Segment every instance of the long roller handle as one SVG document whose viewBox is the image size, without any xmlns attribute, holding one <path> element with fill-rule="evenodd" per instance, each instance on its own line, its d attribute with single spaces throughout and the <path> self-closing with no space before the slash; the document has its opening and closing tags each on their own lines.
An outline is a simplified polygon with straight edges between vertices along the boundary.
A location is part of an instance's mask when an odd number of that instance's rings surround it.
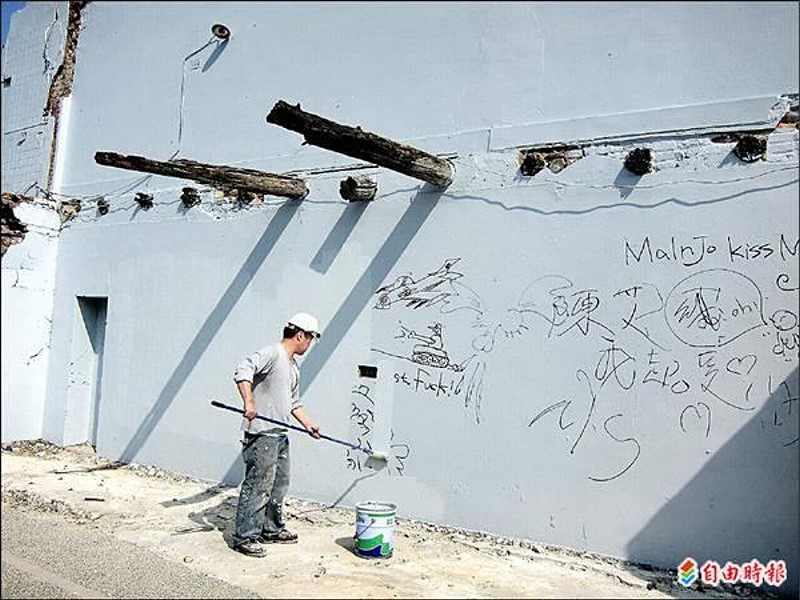
<svg viewBox="0 0 800 600">
<path fill-rule="evenodd" d="M 308 434 L 307 430 L 301 427 L 257 414 L 255 418 L 262 420 L 284 427 Z M 320 433 L 320 437 L 333 442 L 344 445 L 350 448 L 358 450 L 371 454 L 371 452 L 355 444 L 345 441 Z M 211 400 L 211 405 L 220 408 L 228 410 L 244 416 L 244 410 L 239 408 L 227 405 L 215 400 Z"/>
</svg>

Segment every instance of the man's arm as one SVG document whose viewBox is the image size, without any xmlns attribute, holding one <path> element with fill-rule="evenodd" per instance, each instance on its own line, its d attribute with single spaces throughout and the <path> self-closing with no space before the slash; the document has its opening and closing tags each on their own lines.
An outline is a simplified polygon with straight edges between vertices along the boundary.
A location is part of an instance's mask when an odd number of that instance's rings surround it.
<svg viewBox="0 0 800 600">
<path fill-rule="evenodd" d="M 251 421 L 257 416 L 257 410 L 253 399 L 252 388 L 252 382 L 247 380 L 237 381 L 237 387 L 244 404 L 244 417 Z"/>
<path fill-rule="evenodd" d="M 319 431 L 319 426 L 315 424 L 308 414 L 306 412 L 302 406 L 298 406 L 291 411 L 291 413 L 305 428 L 314 438 L 318 439 L 320 438 Z"/>
<path fill-rule="evenodd" d="M 256 417 L 257 412 L 253 396 L 253 381 L 256 373 L 259 373 L 270 370 L 275 358 L 274 351 L 269 347 L 260 350 L 248 356 L 237 365 L 234 372 L 234 380 L 244 404 L 244 415 L 250 422 Z"/>
</svg>

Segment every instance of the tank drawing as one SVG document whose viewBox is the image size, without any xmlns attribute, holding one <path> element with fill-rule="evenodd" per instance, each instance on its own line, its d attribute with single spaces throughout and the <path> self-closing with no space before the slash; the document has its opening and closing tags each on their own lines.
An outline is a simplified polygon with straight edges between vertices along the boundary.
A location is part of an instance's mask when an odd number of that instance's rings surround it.
<svg viewBox="0 0 800 600">
<path fill-rule="evenodd" d="M 439 368 L 449 368 L 455 371 L 462 371 L 462 366 L 452 363 L 451 362 L 447 353 L 444 348 L 442 334 L 442 323 L 436 322 L 428 326 L 431 335 L 424 335 L 417 332 L 406 327 L 401 324 L 401 332 L 398 337 L 416 340 L 420 342 L 412 347 L 411 360 L 416 363 L 427 366 L 431 366 Z"/>
<path fill-rule="evenodd" d="M 433 348 L 420 343 L 414 346 L 411 357 L 412 361 L 423 365 L 444 368 L 448 367 L 450 363 L 447 353 L 443 349 Z"/>
</svg>

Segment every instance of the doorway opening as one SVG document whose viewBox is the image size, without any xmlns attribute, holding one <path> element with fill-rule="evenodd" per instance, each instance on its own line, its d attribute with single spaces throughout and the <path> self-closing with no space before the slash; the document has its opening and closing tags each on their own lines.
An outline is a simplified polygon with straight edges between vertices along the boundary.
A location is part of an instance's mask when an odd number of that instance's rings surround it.
<svg viewBox="0 0 800 600">
<path fill-rule="evenodd" d="M 80 404 L 86 407 L 86 439 L 95 449 L 97 444 L 103 369 L 103 358 L 106 328 L 108 299 L 104 297 L 77 297 L 81 324 L 77 328 L 76 335 L 73 340 L 74 345 L 73 352 L 75 359 L 73 363 L 72 384 L 78 388 L 72 391 L 80 395 Z"/>
</svg>

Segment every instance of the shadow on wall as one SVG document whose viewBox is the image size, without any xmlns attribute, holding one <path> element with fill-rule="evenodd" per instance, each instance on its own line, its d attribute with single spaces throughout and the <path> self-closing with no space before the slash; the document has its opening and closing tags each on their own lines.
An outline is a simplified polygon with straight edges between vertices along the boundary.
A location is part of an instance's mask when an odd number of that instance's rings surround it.
<svg viewBox="0 0 800 600">
<path fill-rule="evenodd" d="M 765 584 L 763 589 L 797 597 L 800 565 L 800 492 L 800 443 L 798 437 L 800 410 L 800 391 L 798 387 L 798 368 L 781 383 L 773 383 L 772 393 L 759 412 L 752 418 L 709 460 L 698 474 L 660 510 L 627 546 L 629 560 L 675 569 L 687 557 L 693 557 L 701 566 L 707 560 L 716 561 L 722 567 L 728 561 L 740 565 L 755 559 L 765 565 L 771 560 L 785 560 L 789 578 L 779 589 Z"/>
<path fill-rule="evenodd" d="M 379 250 L 326 326 L 324 338 L 303 362 L 301 373 L 301 395 L 309 388 L 323 367 L 367 305 L 372 301 L 375 291 L 382 283 L 410 244 L 437 204 L 441 196 L 440 192 L 427 190 L 429 186 L 425 186 L 422 191 L 418 192 Z M 343 233 L 337 233 L 342 240 L 346 239 Z"/>
<path fill-rule="evenodd" d="M 441 197 L 440 192 L 430 192 L 426 187 L 412 198 L 410 204 L 339 308 L 324 329 L 324 338 L 303 361 L 301 368 L 301 394 L 304 394 L 366 306 L 372 301 L 375 290 L 383 282 L 432 212 Z M 309 266 L 316 270 L 328 268 L 333 259 L 329 257 L 321 261 L 320 256 L 338 252 L 337 243 L 343 243 L 363 213 L 363 208 L 345 210 L 346 217 L 341 217 Z M 240 456 L 230 467 L 222 478 L 223 482 L 233 485 L 240 483 L 245 471 Z"/>
<path fill-rule="evenodd" d="M 284 204 L 277 210 L 253 249 L 206 320 L 200 328 L 162 390 L 150 411 L 142 421 L 126 447 L 121 454 L 119 460 L 126 464 L 132 462 L 160 420 L 191 374 L 203 354 L 210 345 L 233 309 L 288 225 L 300 205 L 300 201 L 291 201 Z"/>
</svg>

